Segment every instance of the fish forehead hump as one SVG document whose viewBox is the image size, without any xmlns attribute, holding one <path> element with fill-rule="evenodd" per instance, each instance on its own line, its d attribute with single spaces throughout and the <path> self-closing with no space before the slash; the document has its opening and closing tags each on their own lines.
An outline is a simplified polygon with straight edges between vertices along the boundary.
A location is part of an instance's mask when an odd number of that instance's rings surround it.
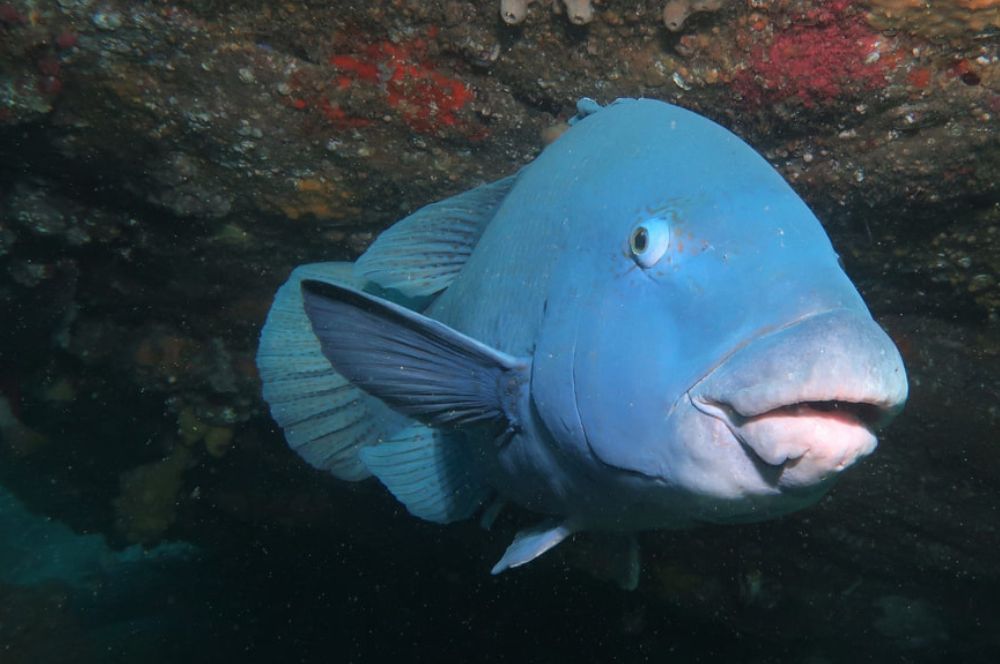
<svg viewBox="0 0 1000 664">
<path fill-rule="evenodd" d="M 593 289 L 613 276 L 614 265 L 608 260 L 620 258 L 630 227 L 644 219 L 667 210 L 685 222 L 698 223 L 696 242 L 748 248 L 758 241 L 765 224 L 776 230 L 785 220 L 794 220 L 783 240 L 790 248 L 801 244 L 801 260 L 814 253 L 835 256 L 824 232 L 807 208 L 775 170 L 740 138 L 715 123 L 692 112 L 654 100 L 621 99 L 580 120 L 520 173 L 517 183 L 497 212 L 458 279 L 430 310 L 433 316 L 508 353 L 522 355 L 531 354 L 548 297 L 568 288 Z M 733 224 L 734 216 L 767 208 L 768 214 L 755 216 L 753 223 Z"/>
</svg>

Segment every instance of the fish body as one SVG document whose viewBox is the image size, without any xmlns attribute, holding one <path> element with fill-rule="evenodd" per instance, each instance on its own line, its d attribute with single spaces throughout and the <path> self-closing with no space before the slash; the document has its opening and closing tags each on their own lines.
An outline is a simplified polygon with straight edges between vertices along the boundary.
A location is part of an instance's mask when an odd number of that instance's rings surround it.
<svg viewBox="0 0 1000 664">
<path fill-rule="evenodd" d="M 616 576 L 624 586 L 635 586 L 639 563 L 632 533 L 640 530 L 768 519 L 808 505 L 823 495 L 839 472 L 875 449 L 874 431 L 900 411 L 908 390 L 899 352 L 871 317 L 815 216 L 773 168 L 738 137 L 694 113 L 657 101 L 623 99 L 602 108 L 584 99 L 570 130 L 516 175 L 422 209 L 383 233 L 356 264 L 320 264 L 299 269 L 279 293 L 262 335 L 258 359 L 267 401 L 293 447 L 311 463 L 348 480 L 375 474 L 415 515 L 442 523 L 468 517 L 491 500 L 509 501 L 543 516 L 538 526 L 519 533 L 493 572 L 526 563 L 577 531 L 602 533 L 620 553 Z"/>
</svg>

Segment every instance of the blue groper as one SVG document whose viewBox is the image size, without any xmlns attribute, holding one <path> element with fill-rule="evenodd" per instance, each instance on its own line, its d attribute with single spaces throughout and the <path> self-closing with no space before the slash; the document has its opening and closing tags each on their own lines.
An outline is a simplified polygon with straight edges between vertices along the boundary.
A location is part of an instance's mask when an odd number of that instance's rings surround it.
<svg viewBox="0 0 1000 664">
<path fill-rule="evenodd" d="M 518 533 L 493 573 L 528 562 L 576 532 L 592 532 L 610 548 L 614 577 L 627 588 L 638 580 L 637 530 L 769 519 L 816 502 L 839 473 L 876 448 L 875 430 L 899 412 L 908 394 L 904 366 L 893 343 L 871 317 L 815 216 L 769 164 L 735 135 L 697 114 L 658 101 L 621 99 L 603 108 L 583 99 L 570 129 L 531 163 L 510 177 L 420 209 L 384 232 L 357 262 L 300 266 L 278 293 L 262 333 L 258 357 L 265 398 L 292 447 L 308 462 L 348 481 L 375 475 L 414 515 L 443 524 L 481 513 L 487 523 L 506 502 L 538 513 L 538 524 Z"/>
</svg>

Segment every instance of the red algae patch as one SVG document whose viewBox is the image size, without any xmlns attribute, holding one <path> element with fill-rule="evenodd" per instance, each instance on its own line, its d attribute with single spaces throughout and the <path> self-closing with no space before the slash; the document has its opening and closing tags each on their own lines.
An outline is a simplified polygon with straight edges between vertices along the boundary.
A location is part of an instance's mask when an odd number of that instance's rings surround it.
<svg viewBox="0 0 1000 664">
<path fill-rule="evenodd" d="M 858 16 L 847 15 L 845 3 L 832 3 L 830 9 L 797 18 L 786 28 L 775 31 L 769 43 L 754 47 L 746 67 L 733 79 L 733 87 L 746 101 L 754 105 L 796 100 L 808 108 L 840 98 L 883 87 L 887 84 L 886 74 L 891 69 L 893 58 L 882 52 L 883 38 Z"/>
<path fill-rule="evenodd" d="M 333 55 L 328 63 L 337 70 L 336 89 L 346 90 L 355 86 L 373 86 L 380 91 L 389 107 L 395 110 L 409 127 L 421 133 L 432 133 L 460 125 L 458 114 L 474 97 L 472 90 L 460 80 L 445 75 L 436 70 L 426 57 L 427 43 L 422 39 L 416 39 L 403 43 L 382 41 L 368 46 L 358 53 Z M 339 126 L 352 127 L 364 126 L 368 122 L 361 118 L 352 118 L 338 107 L 328 104 L 320 108 L 330 121 Z"/>
</svg>

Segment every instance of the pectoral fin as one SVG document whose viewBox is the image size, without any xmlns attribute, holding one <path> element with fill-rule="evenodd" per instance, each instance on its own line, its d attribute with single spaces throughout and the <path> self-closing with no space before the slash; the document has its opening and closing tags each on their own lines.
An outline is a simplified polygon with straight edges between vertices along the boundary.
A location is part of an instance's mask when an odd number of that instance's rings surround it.
<svg viewBox="0 0 1000 664">
<path fill-rule="evenodd" d="M 494 421 L 506 425 L 508 430 L 520 427 L 519 407 L 528 388 L 529 361 L 495 350 L 437 321 L 380 298 L 344 286 L 316 281 L 304 281 L 302 285 L 304 308 L 325 356 L 333 367 L 355 385 L 380 399 L 398 411 L 433 425 Z"/>
</svg>

